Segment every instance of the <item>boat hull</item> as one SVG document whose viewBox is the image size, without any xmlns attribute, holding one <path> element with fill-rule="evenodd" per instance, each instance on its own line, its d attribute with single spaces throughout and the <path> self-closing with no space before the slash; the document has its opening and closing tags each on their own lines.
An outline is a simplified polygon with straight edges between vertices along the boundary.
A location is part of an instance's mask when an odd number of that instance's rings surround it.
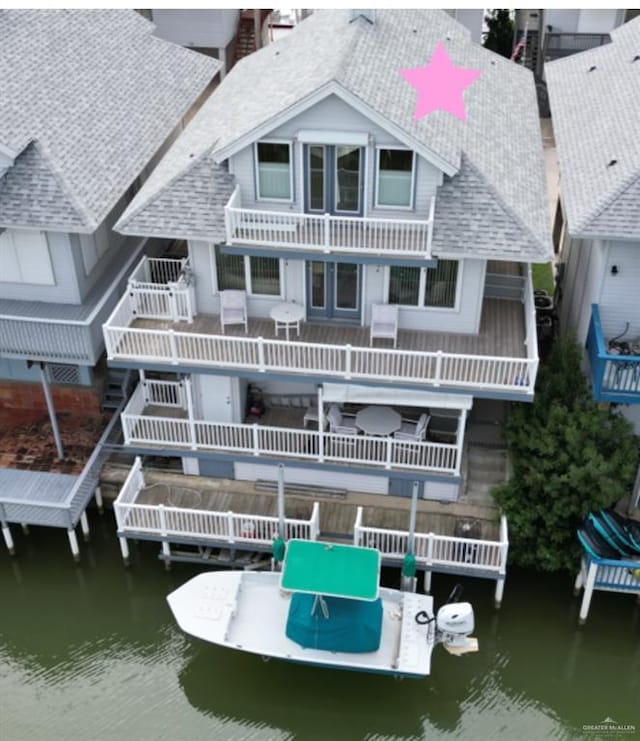
<svg viewBox="0 0 640 741">
<path fill-rule="evenodd" d="M 435 639 L 435 624 L 416 623 L 415 616 L 422 611 L 433 617 L 433 602 L 432 597 L 383 588 L 379 589 L 383 607 L 381 642 L 377 651 L 364 653 L 335 652 L 302 647 L 285 636 L 291 593 L 280 589 L 280 574 L 271 572 L 223 571 L 200 574 L 170 594 L 167 600 L 179 626 L 188 634 L 218 645 L 266 657 L 321 667 L 408 677 L 424 677 L 430 673 L 430 661 Z"/>
</svg>

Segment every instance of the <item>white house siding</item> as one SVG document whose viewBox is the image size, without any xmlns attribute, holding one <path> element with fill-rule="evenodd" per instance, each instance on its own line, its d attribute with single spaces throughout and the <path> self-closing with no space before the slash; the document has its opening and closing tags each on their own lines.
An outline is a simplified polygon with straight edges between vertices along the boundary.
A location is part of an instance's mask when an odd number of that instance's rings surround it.
<svg viewBox="0 0 640 741">
<path fill-rule="evenodd" d="M 239 11 L 230 9 L 206 10 L 182 10 L 154 9 L 152 13 L 152 20 L 156 27 L 155 35 L 183 46 L 205 48 L 225 48 L 236 33 Z"/>
<path fill-rule="evenodd" d="M 442 501 L 457 501 L 460 485 L 457 483 L 443 481 L 443 482 L 429 481 L 424 483 L 423 494 L 423 499 Z"/>
<path fill-rule="evenodd" d="M 606 33 L 615 28 L 618 22 L 618 17 L 619 11 L 616 9 L 583 9 L 579 10 L 579 15 L 577 25 L 577 33 Z"/>
<path fill-rule="evenodd" d="M 418 157 L 416 176 L 414 210 L 374 209 L 375 190 L 374 185 L 376 166 L 376 146 L 405 146 L 385 130 L 372 122 L 336 96 L 331 95 L 262 137 L 293 141 L 300 130 L 319 130 L 369 133 L 370 137 L 365 154 L 366 177 L 365 192 L 365 214 L 382 218 L 405 219 L 427 218 L 431 199 L 442 180 L 442 174 L 440 170 L 423 159 Z M 294 182 L 294 201 L 290 203 L 259 201 L 255 200 L 254 145 L 250 145 L 230 158 L 230 171 L 234 173 L 241 188 L 243 207 L 282 211 L 303 211 L 303 185 L 304 169 L 302 165 L 302 144 L 296 143 L 293 148 Z"/>
<path fill-rule="evenodd" d="M 0 298 L 15 300 L 38 301 L 57 303 L 80 303 L 80 297 L 71 250 L 69 235 L 61 232 L 45 232 L 55 285 L 50 285 L 2 282 L 2 276 L 0 270 Z"/>
<path fill-rule="evenodd" d="M 309 469 L 285 466 L 284 473 L 285 483 L 327 487 L 353 491 L 377 494 L 388 494 L 388 478 L 384 476 L 370 476 L 330 470 L 324 468 L 320 474 L 318 469 Z M 260 480 L 271 481 L 277 481 L 277 466 L 268 464 L 234 463 L 235 480 L 256 481 Z"/>
<path fill-rule="evenodd" d="M 603 331 L 607 338 L 618 335 L 624 331 L 627 322 L 631 323 L 626 338 L 634 338 L 640 336 L 640 243 L 609 242 L 605 262 L 601 269 L 602 285 L 599 300 Z M 614 265 L 619 269 L 616 275 L 611 274 L 611 270 Z"/>
</svg>

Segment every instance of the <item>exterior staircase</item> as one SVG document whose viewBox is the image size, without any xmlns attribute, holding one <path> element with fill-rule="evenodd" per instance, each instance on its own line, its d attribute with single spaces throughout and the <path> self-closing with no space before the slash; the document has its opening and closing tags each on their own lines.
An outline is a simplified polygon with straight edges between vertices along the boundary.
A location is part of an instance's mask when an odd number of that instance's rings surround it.
<svg viewBox="0 0 640 741">
<path fill-rule="evenodd" d="M 254 15 L 254 9 L 243 9 L 241 12 L 235 41 L 234 64 L 241 59 L 257 50 L 258 46 L 256 42 Z M 260 9 L 260 26 L 261 28 L 271 11 L 270 9 Z"/>
<path fill-rule="evenodd" d="M 493 488 L 506 482 L 509 477 L 509 465 L 508 454 L 505 448 L 485 446 L 480 444 L 470 443 L 466 452 L 466 466 L 467 470 L 465 490 L 463 496 L 466 501 L 477 503 L 493 503 L 490 493 Z"/>
<path fill-rule="evenodd" d="M 114 368 L 108 367 L 104 383 L 100 407 L 102 411 L 114 410 L 118 408 L 122 402 L 128 398 L 133 387 L 133 376 L 130 370 L 126 369 Z"/>
</svg>

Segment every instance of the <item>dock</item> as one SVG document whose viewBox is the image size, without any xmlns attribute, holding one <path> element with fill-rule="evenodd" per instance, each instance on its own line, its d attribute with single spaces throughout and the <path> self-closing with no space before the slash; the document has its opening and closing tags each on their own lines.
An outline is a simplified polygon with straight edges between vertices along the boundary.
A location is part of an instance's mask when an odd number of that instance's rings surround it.
<svg viewBox="0 0 640 741">
<path fill-rule="evenodd" d="M 277 493 L 260 482 L 235 481 L 144 470 L 141 459 L 137 457 L 114 503 L 117 529 L 123 560 L 129 561 L 129 540 L 149 540 L 161 543 L 161 557 L 168 568 L 172 560 L 234 564 L 237 554 L 243 554 L 245 563 L 248 553 L 271 555 L 273 540 L 278 535 Z M 431 574 L 436 572 L 490 579 L 496 581 L 496 605 L 502 601 L 508 549 L 507 519 L 494 508 L 476 504 L 448 503 L 418 500 L 414 548 L 417 570 L 423 572 L 426 589 L 430 588 Z M 307 491 L 289 491 L 285 486 L 285 539 L 296 538 L 352 543 L 376 548 L 381 552 L 383 565 L 400 567 L 408 548 L 410 499 L 312 488 Z"/>
</svg>

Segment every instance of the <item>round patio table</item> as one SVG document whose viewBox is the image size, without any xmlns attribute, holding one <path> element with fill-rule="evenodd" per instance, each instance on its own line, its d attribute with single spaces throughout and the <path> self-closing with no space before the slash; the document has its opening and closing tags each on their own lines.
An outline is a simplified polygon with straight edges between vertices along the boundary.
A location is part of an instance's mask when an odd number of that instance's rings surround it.
<svg viewBox="0 0 640 741">
<path fill-rule="evenodd" d="M 392 408 L 384 406 L 369 406 L 357 412 L 355 422 L 357 427 L 367 434 L 383 436 L 391 434 L 400 429 L 402 422 L 401 415 Z"/>
<path fill-rule="evenodd" d="M 278 335 L 278 330 L 284 326 L 287 341 L 289 341 L 289 333 L 290 327 L 295 326 L 297 330 L 298 337 L 300 333 L 300 322 L 304 317 L 305 310 L 302 305 L 294 303 L 285 302 L 278 304 L 271 309 L 270 314 L 275 323 L 275 334 Z"/>
</svg>

